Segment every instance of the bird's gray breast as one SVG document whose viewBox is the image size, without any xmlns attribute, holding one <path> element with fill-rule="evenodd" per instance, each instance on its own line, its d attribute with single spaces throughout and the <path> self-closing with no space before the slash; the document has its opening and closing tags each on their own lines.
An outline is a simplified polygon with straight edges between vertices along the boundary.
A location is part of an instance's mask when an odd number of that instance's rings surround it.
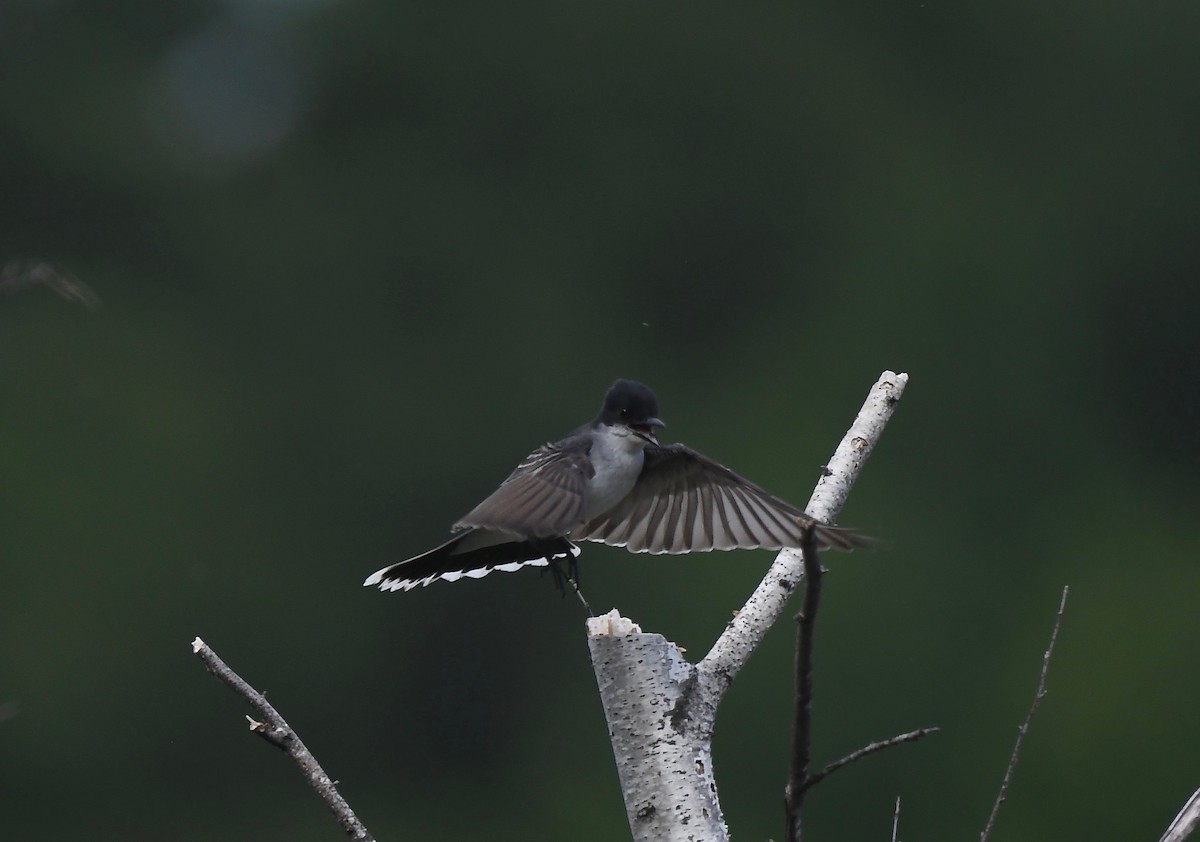
<svg viewBox="0 0 1200 842">
<path fill-rule="evenodd" d="M 596 432 L 589 455 L 595 473 L 584 488 L 583 522 L 586 523 L 608 511 L 629 494 L 637 482 L 643 465 L 645 440 L 631 434 L 622 435 L 606 430 Z"/>
</svg>

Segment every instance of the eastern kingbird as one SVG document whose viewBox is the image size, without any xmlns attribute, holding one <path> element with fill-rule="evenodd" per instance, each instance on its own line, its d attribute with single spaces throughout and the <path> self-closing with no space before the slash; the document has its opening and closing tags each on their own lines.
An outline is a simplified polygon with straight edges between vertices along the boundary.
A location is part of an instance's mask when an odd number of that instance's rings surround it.
<svg viewBox="0 0 1200 842">
<path fill-rule="evenodd" d="M 494 570 L 512 572 L 524 566 L 544 566 L 580 555 L 579 540 L 597 541 L 639 553 L 672 554 L 718 550 L 799 548 L 804 530 L 813 524 L 820 545 L 847 551 L 870 542 L 851 530 L 824 524 L 721 465 L 681 444 L 659 445 L 654 429 L 663 427 L 654 393 L 641 383 L 619 378 L 608 391 L 598 417 L 559 441 L 542 445 L 524 459 L 498 489 L 454 525 L 455 537 L 436 548 L 373 573 L 363 583 L 386 591 L 407 590 L 442 579 L 479 578 Z"/>
</svg>

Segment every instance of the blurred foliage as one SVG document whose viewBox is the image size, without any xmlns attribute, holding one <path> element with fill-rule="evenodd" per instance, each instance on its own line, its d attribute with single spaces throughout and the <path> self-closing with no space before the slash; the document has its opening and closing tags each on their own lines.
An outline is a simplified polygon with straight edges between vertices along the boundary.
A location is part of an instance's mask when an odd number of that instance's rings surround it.
<svg viewBox="0 0 1200 842">
<path fill-rule="evenodd" d="M 657 388 L 670 433 L 799 503 L 881 369 L 910 371 L 911 386 L 842 520 L 884 539 L 886 550 L 829 559 L 817 661 L 817 761 L 916 726 L 940 724 L 941 734 L 839 773 L 809 799 L 812 838 L 885 839 L 900 794 L 902 838 L 966 838 L 981 829 L 1031 693 L 1062 584 L 1073 589 L 1049 687 L 995 839 L 1155 838 L 1196 785 L 1200 422 L 1200 297 L 1197 8 L 1192 5 L 1048 4 L 398 4 L 379 2 L 90 3 L 17 0 L 0 10 L 0 264 L 11 266 L 0 300 L 0 824 L 7 838 L 325 840 L 341 834 L 283 758 L 245 735 L 240 705 L 188 652 L 197 633 L 282 708 L 380 839 L 620 839 L 628 833 L 576 607 L 533 572 L 389 596 L 358 587 L 367 572 L 433 544 L 532 447 L 588 419 L 614 376 L 639 377 Z M 767 553 L 655 559 L 588 545 L 582 567 L 587 595 L 702 654 L 769 562 Z M 753 661 L 722 710 L 715 752 L 724 806 L 737 838 L 762 839 L 781 832 L 793 631 L 783 624 Z M 89 310 L 18 273 L 41 262 L 100 298 Z"/>
</svg>

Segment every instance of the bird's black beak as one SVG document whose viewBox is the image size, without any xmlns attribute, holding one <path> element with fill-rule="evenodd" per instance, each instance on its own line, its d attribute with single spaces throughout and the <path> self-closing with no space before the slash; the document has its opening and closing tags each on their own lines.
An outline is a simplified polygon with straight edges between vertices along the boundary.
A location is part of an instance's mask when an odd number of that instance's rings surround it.
<svg viewBox="0 0 1200 842">
<path fill-rule="evenodd" d="M 630 427 L 636 434 L 654 444 L 658 444 L 656 437 L 654 434 L 654 428 L 662 428 L 666 426 L 662 420 L 656 417 L 652 417 L 638 424 L 631 424 Z"/>
</svg>

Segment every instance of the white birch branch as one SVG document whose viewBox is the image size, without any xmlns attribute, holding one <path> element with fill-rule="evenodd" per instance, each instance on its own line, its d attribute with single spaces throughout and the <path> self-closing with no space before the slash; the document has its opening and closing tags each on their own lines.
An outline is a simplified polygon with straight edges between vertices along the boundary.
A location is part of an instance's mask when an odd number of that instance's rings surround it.
<svg viewBox="0 0 1200 842">
<path fill-rule="evenodd" d="M 588 642 L 609 728 L 632 834 L 635 842 L 723 842 L 728 839 L 712 770 L 711 742 L 717 707 L 732 681 L 784 609 L 802 577 L 802 557 L 791 550 L 780 552 L 762 582 L 710 651 L 696 666 L 688 662 L 678 648 L 659 634 L 647 634 L 615 611 L 588 621 Z M 859 472 L 878 440 L 907 382 L 907 375 L 887 371 L 881 376 L 829 463 L 809 503 L 808 513 L 826 522 L 834 522 Z"/>
<path fill-rule="evenodd" d="M 803 576 L 803 560 L 799 551 L 784 549 L 778 555 L 760 584 L 699 665 L 700 679 L 719 699 L 780 616 Z M 881 435 L 907 383 L 908 375 L 885 371 L 869 393 L 864 405 L 831 458 L 809 501 L 806 512 L 824 522 L 834 523 L 858 475 Z"/>
<path fill-rule="evenodd" d="M 1197 790 L 1186 803 L 1161 838 L 1159 842 L 1182 842 L 1190 836 L 1200 825 L 1200 790 Z"/>
<path fill-rule="evenodd" d="M 630 826 L 635 840 L 724 840 L 728 838 L 712 773 L 711 752 L 712 715 L 692 716 L 690 698 L 695 685 L 696 668 L 687 662 L 679 648 L 658 634 L 647 634 L 613 610 L 610 614 L 588 620 L 588 641 L 609 731 Z"/>
</svg>

